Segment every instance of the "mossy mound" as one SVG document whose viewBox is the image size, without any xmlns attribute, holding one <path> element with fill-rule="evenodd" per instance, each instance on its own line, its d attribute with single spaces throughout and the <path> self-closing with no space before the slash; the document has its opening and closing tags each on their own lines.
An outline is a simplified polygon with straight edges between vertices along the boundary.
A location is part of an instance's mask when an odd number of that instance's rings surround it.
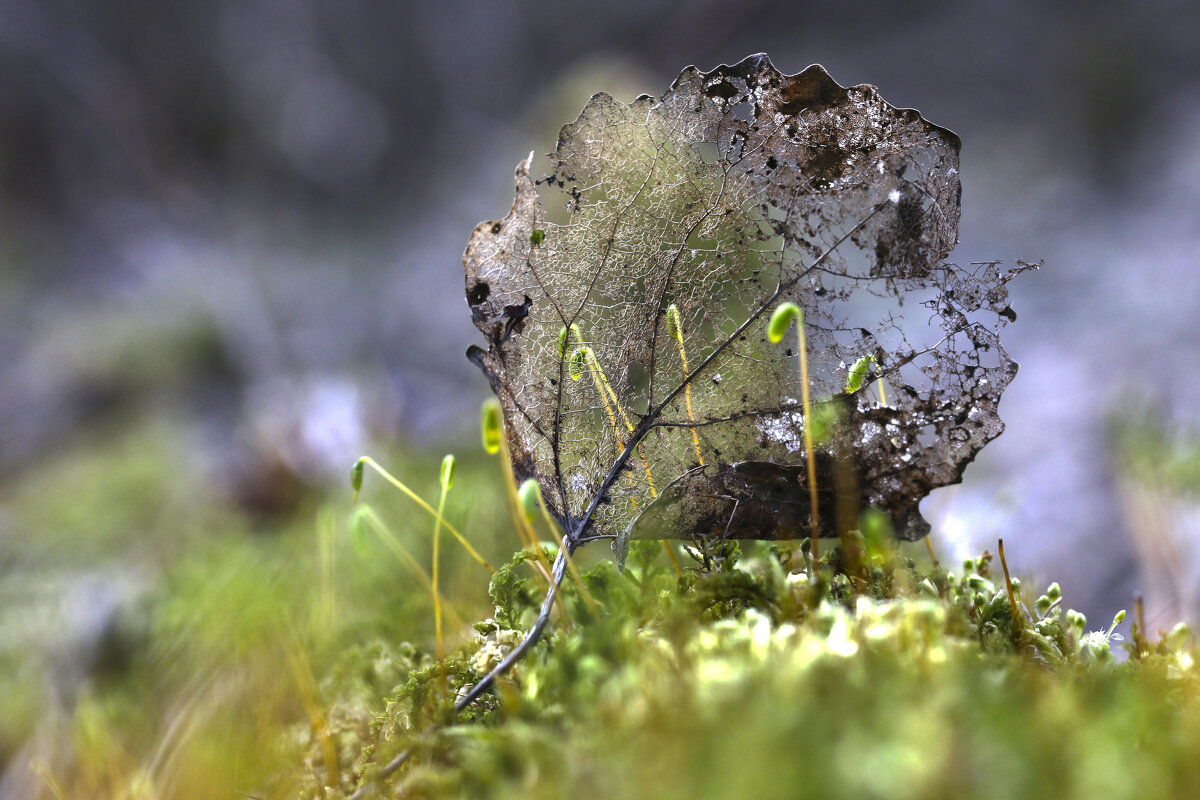
<svg viewBox="0 0 1200 800">
<path fill-rule="evenodd" d="M 989 553 L 957 570 L 920 569 L 885 546 L 860 547 L 854 560 L 835 553 L 810 578 L 808 553 L 756 546 L 742 558 L 733 545 L 720 553 L 697 553 L 698 567 L 679 574 L 654 562 L 655 547 L 635 547 L 624 575 L 606 562 L 584 572 L 584 583 L 601 612 L 595 615 L 576 587 L 568 584 L 553 633 L 493 691 L 458 718 L 450 711 L 455 692 L 479 679 L 521 635 L 542 596 L 538 584 L 506 566 L 492 580 L 496 612 L 445 665 L 447 691 L 437 662 L 408 645 L 376 645 L 348 654 L 323 688 L 335 700 L 330 732 L 310 736 L 303 797 L 375 796 L 505 798 L 723 798 L 734 797 L 993 798 L 1200 797 L 1200 695 L 1190 636 L 1183 626 L 1151 644 L 1135 626 L 1127 657 L 1113 651 L 1116 629 L 1086 634 L 1083 616 L 1065 609 L 1055 586 L 1028 606 L 995 578 Z M 407 752 L 403 766 L 384 776 L 383 765 Z"/>
</svg>

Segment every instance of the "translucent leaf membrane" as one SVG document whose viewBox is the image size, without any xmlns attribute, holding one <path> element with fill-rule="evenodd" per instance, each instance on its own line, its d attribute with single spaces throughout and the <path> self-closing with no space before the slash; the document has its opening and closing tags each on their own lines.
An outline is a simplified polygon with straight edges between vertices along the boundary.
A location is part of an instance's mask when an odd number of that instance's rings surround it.
<svg viewBox="0 0 1200 800">
<path fill-rule="evenodd" d="M 1015 315 L 1007 305 L 1007 274 L 991 263 L 963 268 L 944 262 L 957 240 L 959 214 L 958 137 L 911 110 L 893 108 L 871 86 L 841 87 L 819 65 L 785 77 L 759 54 L 707 73 L 689 67 L 660 99 L 644 96 L 627 105 L 599 93 L 561 134 L 546 175 L 532 176 L 530 159 L 516 168 L 516 199 L 507 217 L 478 225 L 464 255 L 468 304 L 488 347 L 468 350 L 501 401 L 516 477 L 537 480 L 550 507 L 577 540 L 692 537 L 783 538 L 811 535 L 803 427 L 813 425 L 822 536 L 857 525 L 857 513 L 871 505 L 890 514 L 899 536 L 916 539 L 928 530 L 916 507 L 932 488 L 956 482 L 979 449 L 1002 431 L 996 403 L 1017 369 L 998 341 L 997 329 Z M 814 407 L 811 422 L 803 417 L 795 326 L 779 345 L 766 341 L 767 318 L 784 301 L 803 308 Z M 853 391 L 847 391 L 849 372 L 868 355 L 872 370 Z"/>
</svg>

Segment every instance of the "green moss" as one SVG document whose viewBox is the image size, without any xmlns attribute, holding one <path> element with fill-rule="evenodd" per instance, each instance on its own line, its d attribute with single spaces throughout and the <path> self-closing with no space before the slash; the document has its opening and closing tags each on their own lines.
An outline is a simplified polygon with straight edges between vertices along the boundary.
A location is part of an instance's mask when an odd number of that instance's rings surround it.
<svg viewBox="0 0 1200 800">
<path fill-rule="evenodd" d="M 688 570 L 681 578 L 635 551 L 623 576 L 608 562 L 588 569 L 584 580 L 606 613 L 595 619 L 564 585 L 571 615 L 464 720 L 454 720 L 429 699 L 439 673 L 431 664 L 417 671 L 391 696 L 368 744 L 383 762 L 409 747 L 413 754 L 385 791 L 420 797 L 638 797 L 693 798 L 818 796 L 900 798 L 956 797 L 971 798 L 1189 796 L 1200 787 L 1200 768 L 1189 755 L 1200 742 L 1200 696 L 1188 638 L 1181 633 L 1120 664 L 1111 651 L 1115 630 L 1084 635 L 1075 612 L 1021 603 L 1015 618 L 1005 590 L 996 587 L 989 554 L 966 563 L 962 572 L 918 569 L 900 556 L 878 561 L 866 586 L 827 566 L 814 581 L 784 569 L 791 553 L 756 545 L 739 560 L 733 552 L 717 568 Z M 478 678 L 520 634 L 540 593 L 513 563 L 493 578 L 494 619 L 477 626 L 477 636 L 454 657 L 448 670 L 463 683 Z"/>
</svg>

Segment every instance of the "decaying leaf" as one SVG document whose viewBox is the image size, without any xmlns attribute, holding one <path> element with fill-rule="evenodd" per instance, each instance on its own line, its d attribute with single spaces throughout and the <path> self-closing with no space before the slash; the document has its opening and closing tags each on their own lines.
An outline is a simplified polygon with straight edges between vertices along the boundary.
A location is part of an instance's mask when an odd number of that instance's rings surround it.
<svg viewBox="0 0 1200 800">
<path fill-rule="evenodd" d="M 1006 301 L 1008 274 L 989 264 L 960 267 L 943 261 L 956 243 L 959 216 L 958 137 L 912 111 L 889 106 L 872 86 L 841 87 L 818 65 L 787 77 L 761 55 L 705 73 L 689 67 L 660 99 L 643 96 L 627 106 L 602 93 L 592 98 L 577 120 L 563 128 L 545 176 L 531 176 L 531 159 L 518 166 L 515 204 L 505 218 L 478 226 L 464 255 L 468 304 L 488 347 L 468 350 L 502 403 L 516 478 L 534 479 L 574 545 L 599 538 L 723 536 L 760 539 L 810 536 L 803 427 L 813 425 L 822 536 L 857 525 L 858 514 L 869 505 L 887 512 L 901 537 L 918 538 L 928 530 L 917 504 L 931 489 L 959 481 L 965 466 L 1002 428 L 996 403 L 1018 368 L 998 342 L 997 329 L 1014 316 Z M 795 335 L 773 345 L 766 337 L 767 317 L 783 301 L 803 308 L 814 419 L 802 414 Z"/>
</svg>

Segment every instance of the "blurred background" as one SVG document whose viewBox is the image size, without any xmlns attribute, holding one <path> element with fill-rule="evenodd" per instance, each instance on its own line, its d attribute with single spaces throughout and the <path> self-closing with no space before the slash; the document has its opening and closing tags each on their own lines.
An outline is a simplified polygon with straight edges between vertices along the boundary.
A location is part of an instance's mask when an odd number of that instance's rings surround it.
<svg viewBox="0 0 1200 800">
<path fill-rule="evenodd" d="M 311 522 L 316 511 L 347 511 L 346 470 L 361 453 L 388 454 L 433 485 L 441 452 L 476 450 L 478 407 L 489 391 L 462 354 L 476 338 L 463 298 L 460 254 L 475 223 L 507 212 L 515 164 L 531 150 L 546 153 L 592 92 L 661 94 L 687 64 L 707 69 L 763 51 L 787 74 L 821 62 L 841 84 L 874 83 L 894 105 L 913 108 L 962 136 L 963 219 L 955 261 L 1045 261 L 1013 284 L 1018 321 L 1004 335 L 1022 370 L 1000 406 L 1009 429 L 968 468 L 963 485 L 936 491 L 923 505 L 943 559 L 959 560 L 1003 538 L 1017 573 L 1062 582 L 1068 602 L 1100 627 L 1142 591 L 1152 630 L 1196 614 L 1200 573 L 1200 9 L 1192 0 L 1033 2 L 804 3 L 763 0 L 680 2 L 260 0 L 8 0 L 0 5 L 0 666 L 69 695 L 115 622 L 172 578 L 178 554 Z M 0 730 L 0 754 L 12 754 L 25 728 Z M 9 699 L 8 715 L 38 713 Z"/>
</svg>

